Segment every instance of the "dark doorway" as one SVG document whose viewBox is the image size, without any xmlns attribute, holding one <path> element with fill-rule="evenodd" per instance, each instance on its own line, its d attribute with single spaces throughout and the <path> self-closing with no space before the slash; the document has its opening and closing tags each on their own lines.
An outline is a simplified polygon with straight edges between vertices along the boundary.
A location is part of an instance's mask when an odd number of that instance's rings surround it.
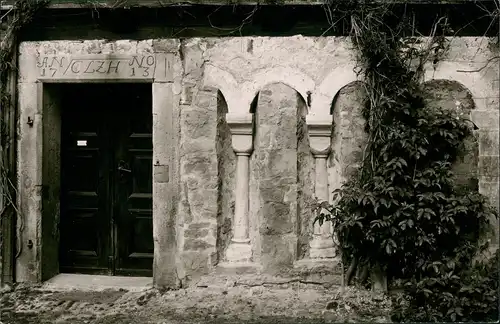
<svg viewBox="0 0 500 324">
<path fill-rule="evenodd" d="M 60 272 L 121 275 L 151 276 L 153 259 L 152 216 L 152 93 L 151 84 L 95 83 L 97 84 L 68 84 L 62 86 L 61 177 Z"/>
</svg>

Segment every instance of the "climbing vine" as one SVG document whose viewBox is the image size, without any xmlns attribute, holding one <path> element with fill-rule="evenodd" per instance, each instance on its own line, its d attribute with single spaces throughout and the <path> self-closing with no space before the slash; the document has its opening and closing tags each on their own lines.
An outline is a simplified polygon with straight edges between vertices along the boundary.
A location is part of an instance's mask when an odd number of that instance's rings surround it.
<svg viewBox="0 0 500 324">
<path fill-rule="evenodd" d="M 49 0 L 18 0 L 14 4 L 6 13 L 2 13 L 0 19 L 0 23 L 2 30 L 0 48 L 0 134 L 1 138 L 0 149 L 1 154 L 0 159 L 0 182 L 3 205 L 0 211 L 0 220 L 4 216 L 9 209 L 14 211 L 18 218 L 18 228 L 21 233 L 23 226 L 23 220 L 15 202 L 16 190 L 14 178 L 13 162 L 10 157 L 14 153 L 14 135 L 16 122 L 11 122 L 16 119 L 15 106 L 15 79 L 12 79 L 12 73 L 16 71 L 16 66 L 18 39 L 19 34 L 25 26 L 29 24 L 38 11 L 48 5 Z M 21 250 L 20 237 L 20 232 L 17 236 L 18 241 L 16 257 L 20 254 Z M 0 252 L 3 240 L 3 236 L 0 236 Z"/>
<path fill-rule="evenodd" d="M 351 36 L 366 94 L 366 100 L 362 109 L 367 137 L 366 145 L 360 167 L 334 194 L 334 203 L 322 202 L 318 204 L 316 222 L 333 221 L 337 241 L 343 256 L 343 261 L 351 264 L 346 277 L 348 283 L 357 264 L 365 264 L 376 273 L 385 273 L 408 281 L 412 305 L 417 309 L 433 291 L 427 279 L 432 278 L 434 283 L 441 282 L 444 276 L 457 280 L 461 270 L 470 268 L 475 255 L 486 248 L 485 233 L 491 230 L 489 221 L 497 212 L 490 207 L 486 198 L 473 189 L 456 185 L 453 180 L 452 165 L 463 150 L 463 140 L 473 134 L 474 126 L 468 117 L 446 109 L 438 110 L 426 105 L 422 83 L 425 67 L 438 64 L 447 52 L 448 44 L 446 37 L 448 26 L 446 17 L 437 19 L 429 37 L 403 37 L 410 25 L 406 17 L 397 17 L 398 22 L 389 24 L 394 18 L 389 4 L 352 3 L 350 14 Z M 426 313 L 417 320 L 446 320 L 466 317 L 461 309 L 445 313 Z M 439 295 L 443 290 L 434 290 Z"/>
</svg>

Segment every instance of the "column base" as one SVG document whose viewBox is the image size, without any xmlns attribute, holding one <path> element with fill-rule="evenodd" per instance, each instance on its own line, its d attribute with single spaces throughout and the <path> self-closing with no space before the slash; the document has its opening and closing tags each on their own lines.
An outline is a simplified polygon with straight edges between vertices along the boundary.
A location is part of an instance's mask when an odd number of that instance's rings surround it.
<svg viewBox="0 0 500 324">
<path fill-rule="evenodd" d="M 309 255 L 310 259 L 315 259 L 319 258 L 320 259 L 329 258 L 329 259 L 337 257 L 337 252 L 332 240 L 330 237 L 315 236 L 310 243 L 310 248 Z"/>
<path fill-rule="evenodd" d="M 231 242 L 226 251 L 226 259 L 227 263 L 243 263 L 251 261 L 252 253 L 252 249 L 250 243 L 244 242 L 235 242 Z"/>
<path fill-rule="evenodd" d="M 216 268 L 215 273 L 219 275 L 238 275 L 257 274 L 262 271 L 262 266 L 253 262 L 229 262 L 225 261 L 218 264 Z"/>
</svg>

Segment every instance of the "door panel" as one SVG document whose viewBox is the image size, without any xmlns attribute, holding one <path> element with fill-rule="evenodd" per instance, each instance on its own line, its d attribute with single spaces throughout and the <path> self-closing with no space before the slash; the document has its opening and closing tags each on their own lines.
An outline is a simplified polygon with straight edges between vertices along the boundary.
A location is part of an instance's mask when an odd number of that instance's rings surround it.
<svg viewBox="0 0 500 324">
<path fill-rule="evenodd" d="M 153 251 L 152 226 L 152 141 L 151 85 L 87 85 L 87 90 L 94 95 L 85 98 L 76 103 L 66 103 L 66 107 L 72 105 L 63 116 L 63 155 L 62 170 L 63 178 L 61 204 L 61 271 L 116 274 L 120 275 L 152 275 Z"/>
<path fill-rule="evenodd" d="M 107 147 L 105 135 L 102 131 L 102 126 L 88 119 L 89 115 L 95 116 L 96 110 L 85 109 L 85 115 L 80 108 L 67 112 L 63 112 L 62 161 L 61 234 L 61 271 L 67 271 L 72 269 L 82 272 L 108 273 L 109 233 L 108 209 L 107 205 L 109 184 L 106 180 L 107 171 L 105 167 L 107 159 L 104 153 Z"/>
<path fill-rule="evenodd" d="M 123 129 L 117 151 L 117 156 L 123 161 L 130 171 L 117 171 L 119 185 L 116 188 L 119 201 L 118 214 L 119 224 L 117 228 L 118 259 L 117 268 L 117 273 L 123 274 L 136 273 L 151 274 L 153 259 L 152 216 L 152 125 L 151 102 L 135 100 L 129 110 L 123 111 L 122 119 Z"/>
</svg>

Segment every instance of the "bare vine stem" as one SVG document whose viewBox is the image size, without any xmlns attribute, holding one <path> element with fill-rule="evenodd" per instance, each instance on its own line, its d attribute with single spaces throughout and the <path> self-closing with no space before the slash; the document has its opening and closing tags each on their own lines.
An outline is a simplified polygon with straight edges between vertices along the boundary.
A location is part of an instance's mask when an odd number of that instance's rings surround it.
<svg viewBox="0 0 500 324">
<path fill-rule="evenodd" d="M 487 60 L 487 61 L 481 68 L 473 70 L 456 70 L 457 72 L 470 73 L 475 72 L 479 72 L 486 68 L 491 62 L 492 61 L 496 59 L 500 59 L 500 56 L 494 56 Z"/>
<path fill-rule="evenodd" d="M 15 64 L 17 43 L 18 35 L 23 28 L 30 23 L 39 10 L 47 6 L 51 0 L 17 0 L 9 10 L 1 17 L 0 22 L 7 18 L 9 22 L 8 26 L 0 42 L 0 107 L 2 114 L 1 120 L 2 130 L 8 131 L 8 126 L 3 118 L 3 111 L 14 109 L 15 93 L 9 93 L 15 89 L 9 89 L 10 84 L 8 84 L 9 76 L 16 68 Z M 16 248 L 15 258 L 18 258 L 22 251 L 22 233 L 24 229 L 24 217 L 19 209 L 14 197 L 17 197 L 18 192 L 10 177 L 14 170 L 9 170 L 9 166 L 5 166 L 5 161 L 9 151 L 14 148 L 8 144 L 12 139 L 2 132 L 1 136 L 2 140 L 0 172 L 0 184 L 2 187 L 2 195 L 5 200 L 0 213 L 0 220 L 4 215 L 9 207 L 13 209 L 17 219 Z"/>
</svg>

